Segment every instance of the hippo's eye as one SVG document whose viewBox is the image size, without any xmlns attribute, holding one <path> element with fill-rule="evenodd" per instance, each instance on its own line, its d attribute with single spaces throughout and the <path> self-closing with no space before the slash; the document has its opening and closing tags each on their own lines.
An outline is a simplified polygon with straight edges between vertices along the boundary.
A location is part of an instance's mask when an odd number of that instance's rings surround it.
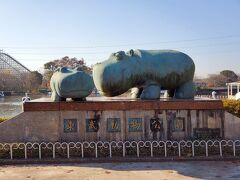
<svg viewBox="0 0 240 180">
<path fill-rule="evenodd" d="M 122 60 L 123 56 L 121 53 L 115 53 L 115 55 L 117 59 L 118 60 Z"/>
<path fill-rule="evenodd" d="M 61 67 L 57 70 L 60 72 L 64 73 L 68 71 L 68 68 L 66 67 Z"/>
</svg>

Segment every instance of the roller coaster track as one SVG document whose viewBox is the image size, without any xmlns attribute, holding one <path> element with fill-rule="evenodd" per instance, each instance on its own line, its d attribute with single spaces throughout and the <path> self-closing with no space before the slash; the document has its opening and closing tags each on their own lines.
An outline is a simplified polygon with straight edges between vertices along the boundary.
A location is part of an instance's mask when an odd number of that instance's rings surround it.
<svg viewBox="0 0 240 180">
<path fill-rule="evenodd" d="M 31 72 L 28 68 L 23 65 L 18 61 L 8 54 L 7 53 L 3 53 L 0 49 L 0 91 L 20 91 L 24 90 L 25 85 L 25 81 L 27 77 L 27 75 Z"/>
<path fill-rule="evenodd" d="M 13 75 L 18 78 L 21 78 L 22 74 L 28 73 L 32 72 L 30 70 L 18 61 L 8 54 L 0 52 L 0 73 L 4 73 L 6 74 Z"/>
</svg>

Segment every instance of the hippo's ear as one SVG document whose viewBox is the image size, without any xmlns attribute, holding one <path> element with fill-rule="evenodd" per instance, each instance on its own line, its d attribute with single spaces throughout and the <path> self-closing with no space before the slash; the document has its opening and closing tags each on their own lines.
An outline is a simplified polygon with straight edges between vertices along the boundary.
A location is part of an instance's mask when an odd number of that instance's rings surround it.
<svg viewBox="0 0 240 180">
<path fill-rule="evenodd" d="M 58 72 L 62 72 L 63 73 L 68 71 L 67 68 L 68 67 L 61 67 L 57 69 Z"/>
<path fill-rule="evenodd" d="M 76 67 L 75 70 L 79 71 L 83 71 L 82 67 Z"/>
<path fill-rule="evenodd" d="M 132 48 L 129 52 L 131 56 L 134 56 L 134 50 Z"/>
</svg>

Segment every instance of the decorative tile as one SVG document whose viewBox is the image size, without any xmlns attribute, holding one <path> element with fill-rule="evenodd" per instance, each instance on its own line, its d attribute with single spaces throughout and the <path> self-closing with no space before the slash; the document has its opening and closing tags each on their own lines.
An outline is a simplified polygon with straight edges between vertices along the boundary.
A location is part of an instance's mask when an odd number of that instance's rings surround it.
<svg viewBox="0 0 240 180">
<path fill-rule="evenodd" d="M 193 134 L 195 139 L 206 139 L 204 140 L 211 139 L 217 139 L 221 138 L 220 132 L 220 128 L 193 128 Z"/>
<path fill-rule="evenodd" d="M 184 131 L 185 129 L 185 118 L 183 117 L 176 117 L 173 122 L 173 131 Z"/>
<path fill-rule="evenodd" d="M 92 119 L 86 119 L 86 132 L 97 132 L 99 130 L 99 126 L 98 121 L 100 119 L 94 118 Z"/>
<path fill-rule="evenodd" d="M 77 119 L 64 119 L 64 133 L 72 133 L 77 132 Z"/>
<path fill-rule="evenodd" d="M 129 118 L 128 121 L 128 128 L 129 132 L 142 132 L 142 128 L 143 130 L 142 125 L 142 118 Z"/>
<path fill-rule="evenodd" d="M 150 121 L 150 128 L 152 132 L 162 131 L 160 130 L 164 128 L 162 127 L 163 125 L 163 119 L 161 118 L 162 119 L 155 117 L 153 118 L 151 118 Z"/>
<path fill-rule="evenodd" d="M 107 131 L 110 132 L 120 132 L 121 130 L 121 123 L 120 118 L 108 118 L 107 121 Z"/>
</svg>

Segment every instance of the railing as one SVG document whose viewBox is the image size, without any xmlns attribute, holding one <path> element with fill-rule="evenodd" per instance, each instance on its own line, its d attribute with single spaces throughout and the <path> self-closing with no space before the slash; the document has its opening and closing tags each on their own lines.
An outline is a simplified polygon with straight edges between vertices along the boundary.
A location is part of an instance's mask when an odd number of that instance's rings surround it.
<svg viewBox="0 0 240 180">
<path fill-rule="evenodd" d="M 50 158 L 55 159 L 59 157 L 67 159 L 77 157 L 83 158 L 114 157 L 173 157 L 203 157 L 216 156 L 214 157 L 233 156 L 231 157 L 240 156 L 240 140 L 196 140 L 194 141 L 124 141 L 116 141 L 106 142 L 102 141 L 94 142 L 54 142 L 30 143 L 32 142 L 24 143 L 0 143 L 0 159 L 21 159 L 36 158 L 41 159 L 46 157 Z"/>
<path fill-rule="evenodd" d="M 201 98 L 207 98 L 214 99 L 212 95 L 197 95 L 194 97 Z M 215 99 L 226 99 L 229 97 L 226 95 L 215 95 Z"/>
</svg>

